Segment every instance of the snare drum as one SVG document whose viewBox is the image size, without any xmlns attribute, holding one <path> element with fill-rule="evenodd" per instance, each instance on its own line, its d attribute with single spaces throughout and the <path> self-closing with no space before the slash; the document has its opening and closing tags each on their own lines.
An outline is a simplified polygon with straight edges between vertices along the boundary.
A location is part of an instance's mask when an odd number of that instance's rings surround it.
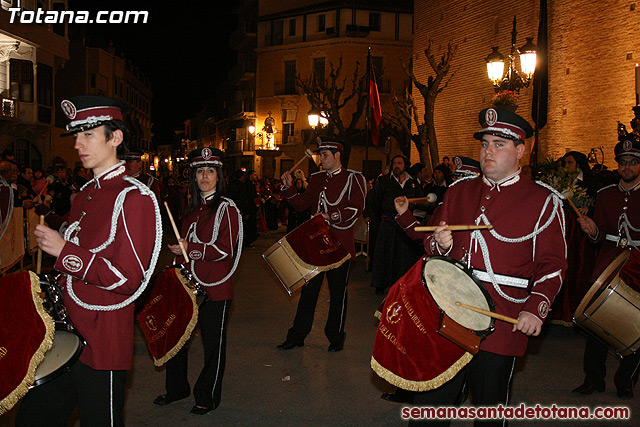
<svg viewBox="0 0 640 427">
<path fill-rule="evenodd" d="M 262 256 L 281 282 L 289 296 L 295 291 L 303 286 L 320 273 L 338 267 L 351 257 L 348 251 L 344 248 L 322 216 L 318 215 L 302 224 L 270 247 Z"/>
<path fill-rule="evenodd" d="M 627 250 L 615 258 L 597 279 L 576 310 L 574 317 L 574 323 L 590 332 L 606 344 L 621 357 L 636 353 L 640 347 L 640 294 L 629 287 L 621 277 L 625 275 L 625 270 L 631 266 L 626 264 L 630 257 L 631 251 Z"/>
<path fill-rule="evenodd" d="M 457 302 L 494 312 L 494 302 L 480 281 L 471 275 L 471 271 L 461 263 L 451 258 L 440 256 L 425 257 L 423 268 L 423 283 L 441 312 L 440 333 L 473 354 L 478 353 L 480 341 L 494 330 L 494 319 L 490 317 L 457 305 Z"/>
<path fill-rule="evenodd" d="M 32 387 L 36 387 L 52 380 L 69 370 L 72 365 L 78 360 L 85 344 L 84 340 L 74 328 L 70 320 L 67 315 L 66 310 L 62 297 L 62 291 L 59 286 L 57 280 L 47 275 L 42 275 L 40 281 L 40 285 L 43 295 L 43 306 L 45 310 L 55 322 L 55 334 L 52 347 L 44 356 L 35 373 L 35 380 Z"/>
</svg>

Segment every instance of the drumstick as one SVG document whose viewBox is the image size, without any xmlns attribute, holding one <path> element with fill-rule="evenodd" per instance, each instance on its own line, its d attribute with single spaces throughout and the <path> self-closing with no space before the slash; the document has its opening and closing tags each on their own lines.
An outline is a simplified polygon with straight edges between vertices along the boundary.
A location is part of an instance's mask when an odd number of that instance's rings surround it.
<svg viewBox="0 0 640 427">
<path fill-rule="evenodd" d="M 518 320 L 513 318 L 486 310 L 471 306 L 464 304 L 460 302 L 456 302 L 456 305 L 460 306 L 490 317 L 510 323 L 514 325 L 518 323 Z"/>
<path fill-rule="evenodd" d="M 447 228 L 452 231 L 460 231 L 477 230 L 481 230 L 485 229 L 489 230 L 493 229 L 493 225 L 448 225 Z M 420 232 L 431 232 L 436 230 L 440 226 L 418 226 L 413 230 Z"/>
<path fill-rule="evenodd" d="M 38 197 L 40 197 L 44 192 L 47 188 L 49 183 L 48 180 L 38 194 Z"/>
<path fill-rule="evenodd" d="M 305 156 L 299 159 L 293 166 L 289 171 L 290 174 L 293 174 L 294 170 L 306 159 L 308 158 L 312 158 L 313 154 L 311 150 L 307 149 L 304 151 Z"/>
<path fill-rule="evenodd" d="M 583 218 L 583 216 L 569 196 L 566 199 L 571 207 L 579 218 Z M 593 234 L 593 231 L 590 225 L 588 228 L 589 234 Z"/>
<path fill-rule="evenodd" d="M 189 262 L 189 258 L 184 247 L 182 242 L 180 240 L 181 238 L 178 230 L 170 210 L 168 205 L 166 201 L 165 200 L 164 204 L 166 208 L 168 215 L 170 221 L 179 245 L 183 256 L 185 260 L 185 264 Z"/>
<path fill-rule="evenodd" d="M 37 255 L 36 274 L 40 276 L 41 271 L 42 255 L 42 251 L 39 247 L 37 253 Z M 45 221 L 44 219 L 44 215 L 40 215 L 40 219 L 39 223 L 40 225 L 44 225 Z"/>
<path fill-rule="evenodd" d="M 434 203 L 437 199 L 437 198 L 434 193 L 430 193 L 428 196 L 424 197 L 413 198 L 409 198 L 407 199 L 409 203 L 420 204 L 427 202 L 425 203 Z"/>
</svg>

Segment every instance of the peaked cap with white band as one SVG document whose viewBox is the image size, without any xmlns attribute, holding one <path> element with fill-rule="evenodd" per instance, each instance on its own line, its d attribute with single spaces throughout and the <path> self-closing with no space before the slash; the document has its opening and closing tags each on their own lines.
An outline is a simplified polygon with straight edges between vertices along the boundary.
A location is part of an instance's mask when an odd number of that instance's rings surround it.
<svg viewBox="0 0 640 427">
<path fill-rule="evenodd" d="M 474 139 L 482 140 L 483 134 L 489 134 L 516 141 L 524 142 L 525 140 L 533 135 L 533 129 L 529 123 L 522 117 L 510 111 L 498 108 L 488 108 L 482 110 L 479 115 L 479 121 L 483 128 L 482 130 L 474 134 Z"/>
<path fill-rule="evenodd" d="M 119 99 L 100 96 L 86 95 L 82 95 L 63 100 L 60 105 L 61 110 L 71 122 L 66 126 L 67 132 L 60 136 L 67 136 L 98 127 L 112 120 L 118 120 L 123 121 L 123 114 L 127 112 L 129 108 L 127 103 Z"/>
<path fill-rule="evenodd" d="M 188 159 L 191 168 L 196 167 L 207 166 L 222 167 L 223 163 L 224 156 L 224 152 L 216 148 L 208 147 L 204 147 L 202 148 L 198 148 L 192 151 L 188 155 Z"/>
</svg>

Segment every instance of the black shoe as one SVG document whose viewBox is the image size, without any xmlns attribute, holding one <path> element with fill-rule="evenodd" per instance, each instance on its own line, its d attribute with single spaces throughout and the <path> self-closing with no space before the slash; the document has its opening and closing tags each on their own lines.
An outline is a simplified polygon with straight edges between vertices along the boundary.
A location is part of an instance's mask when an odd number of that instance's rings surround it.
<svg viewBox="0 0 640 427">
<path fill-rule="evenodd" d="M 297 347 L 302 347 L 304 346 L 304 342 L 295 342 L 288 339 L 286 339 L 283 343 L 277 346 L 278 349 L 283 350 L 289 350 L 293 349 Z"/>
<path fill-rule="evenodd" d="M 191 414 L 198 415 L 202 415 L 206 414 L 212 410 L 214 408 L 203 407 L 199 406 L 195 405 L 197 406 L 193 406 L 190 412 Z"/>
<path fill-rule="evenodd" d="M 589 395 L 595 392 L 604 392 L 605 388 L 604 386 L 600 387 L 597 387 L 592 385 L 585 382 L 581 385 L 573 390 L 572 392 L 575 393 L 585 395 Z"/>
<path fill-rule="evenodd" d="M 188 395 L 177 398 L 169 398 L 166 393 L 162 395 L 159 395 L 153 402 L 153 404 L 160 406 L 162 406 L 167 405 L 175 401 L 181 400 L 186 398 L 190 396 Z"/>
<path fill-rule="evenodd" d="M 400 392 L 399 390 L 394 393 L 383 393 L 380 397 L 384 400 L 397 403 L 413 403 L 413 393 L 406 391 Z"/>
<path fill-rule="evenodd" d="M 331 343 L 328 348 L 328 351 L 331 352 L 338 352 L 343 350 L 344 346 L 344 342 L 340 343 Z"/>
<path fill-rule="evenodd" d="M 619 388 L 617 391 L 617 396 L 622 399 L 630 399 L 634 396 L 632 388 Z"/>
</svg>

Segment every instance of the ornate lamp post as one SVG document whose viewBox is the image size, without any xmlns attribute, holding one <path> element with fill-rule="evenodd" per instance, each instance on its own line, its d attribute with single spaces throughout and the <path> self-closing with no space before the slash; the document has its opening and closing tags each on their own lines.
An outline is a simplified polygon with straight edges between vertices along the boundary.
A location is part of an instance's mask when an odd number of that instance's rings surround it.
<svg viewBox="0 0 640 427">
<path fill-rule="evenodd" d="M 492 47 L 493 51 L 486 58 L 488 77 L 493 82 L 496 93 L 506 90 L 514 91 L 518 93 L 521 89 L 529 86 L 535 69 L 536 61 L 536 47 L 532 41 L 533 37 L 526 37 L 527 42 L 519 49 L 515 47 L 517 33 L 516 26 L 516 18 L 514 15 L 511 43 L 511 48 L 508 67 L 505 74 L 505 57 L 498 51 L 498 47 Z M 515 61 L 518 54 L 520 58 L 521 72 L 516 69 Z"/>
</svg>

